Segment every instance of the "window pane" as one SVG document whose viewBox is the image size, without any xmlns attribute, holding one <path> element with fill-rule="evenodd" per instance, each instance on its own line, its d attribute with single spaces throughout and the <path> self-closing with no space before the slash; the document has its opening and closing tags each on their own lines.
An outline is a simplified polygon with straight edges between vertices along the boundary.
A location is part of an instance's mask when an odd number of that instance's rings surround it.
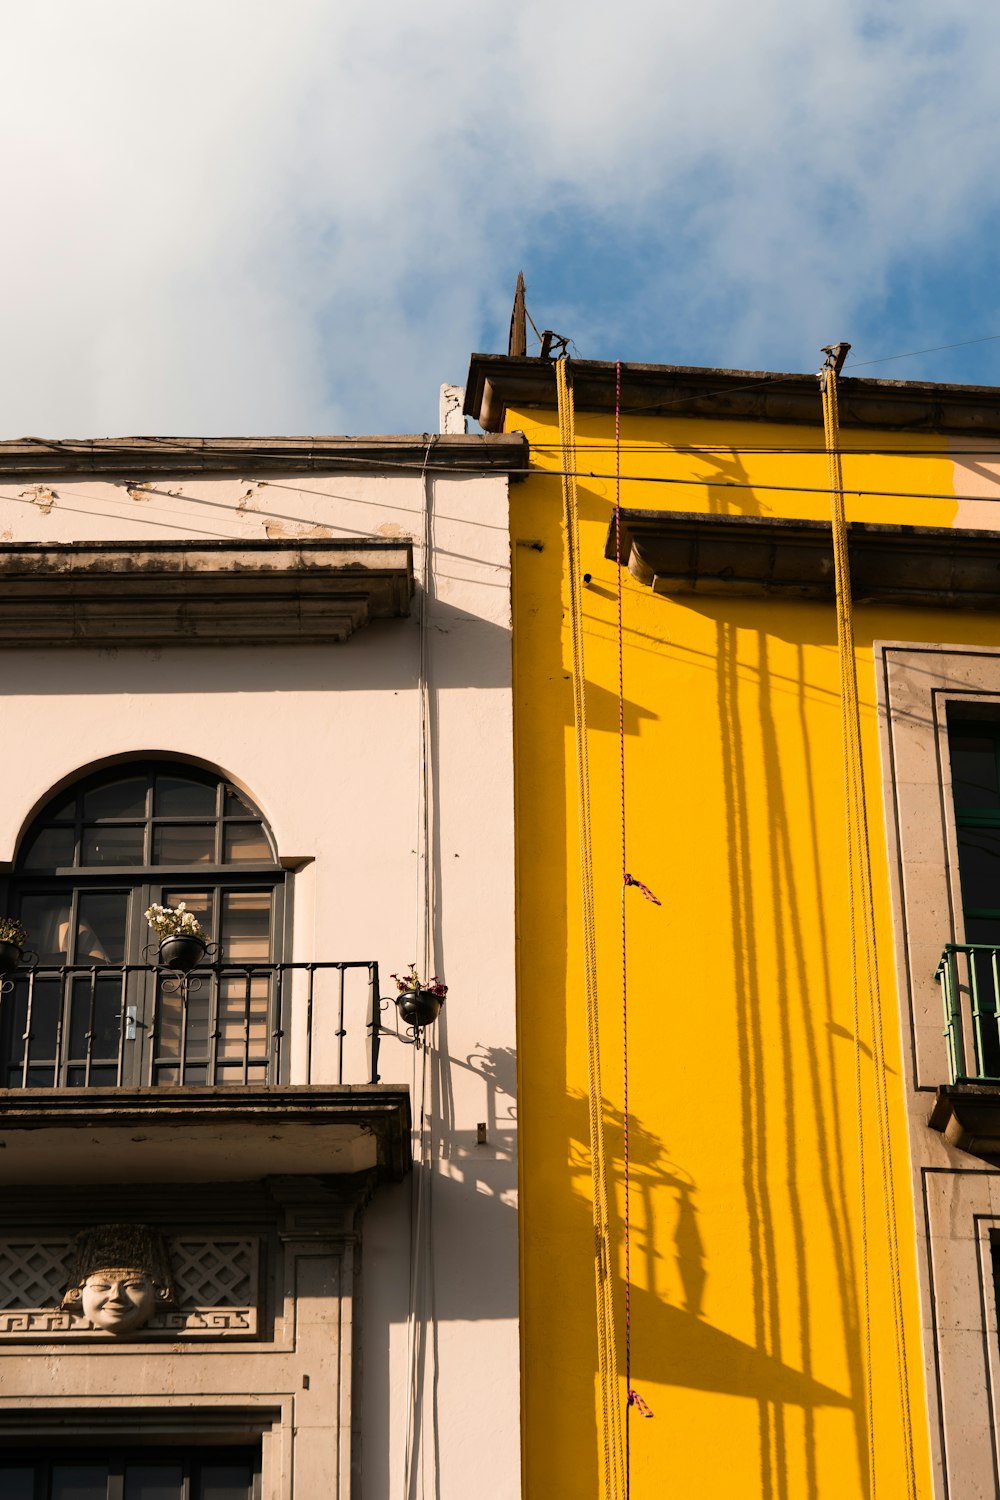
<svg viewBox="0 0 1000 1500">
<path fill-rule="evenodd" d="M 153 864 L 184 865 L 215 862 L 215 825 L 163 825 L 154 829 L 154 841 Z"/>
<path fill-rule="evenodd" d="M 227 1464 L 205 1463 L 201 1469 L 201 1487 L 196 1500 L 248 1500 L 252 1478 L 249 1464 Z"/>
<path fill-rule="evenodd" d="M 31 842 L 23 858 L 24 867 L 29 870 L 50 869 L 70 866 L 74 863 L 75 840 L 75 832 L 73 828 L 44 828 Z"/>
<path fill-rule="evenodd" d="M 6 1500 L 34 1500 L 34 1468 L 18 1466 L 12 1467 L 0 1465 L 0 1492 Z"/>
<path fill-rule="evenodd" d="M 223 860 L 227 863 L 250 862 L 274 862 L 268 842 L 260 825 L 255 823 L 233 823 L 224 824 L 224 845 Z"/>
<path fill-rule="evenodd" d="M 224 789 L 223 806 L 223 816 L 245 816 L 249 815 L 259 820 L 260 815 L 257 809 L 234 787 L 226 785 Z"/>
<path fill-rule="evenodd" d="M 86 891 L 79 894 L 75 962 L 82 963 L 90 962 L 116 964 L 124 962 L 129 898 L 127 892 L 96 892 Z"/>
<path fill-rule="evenodd" d="M 69 896 L 55 894 L 55 891 L 46 891 L 39 895 L 21 895 L 21 920 L 27 930 L 29 948 L 37 954 L 37 961 L 42 965 L 49 963 L 66 963 L 69 950 Z"/>
<path fill-rule="evenodd" d="M 83 832 L 81 855 L 81 864 L 86 865 L 105 865 L 126 866 L 141 865 L 144 861 L 144 826 L 106 826 L 85 828 Z"/>
<path fill-rule="evenodd" d="M 1000 918 L 967 918 L 965 924 L 965 934 L 966 942 L 974 944 L 986 944 L 1000 948 Z"/>
<path fill-rule="evenodd" d="M 98 978 L 92 987 L 89 978 L 81 976 L 72 981 L 68 1057 L 74 1061 L 86 1060 L 89 1044 L 91 1060 L 117 1060 L 120 1036 L 122 991 L 120 980 L 116 977 Z"/>
<path fill-rule="evenodd" d="M 30 981 L 15 981 L 15 993 L 18 999 L 19 1010 L 22 992 L 24 996 L 22 1044 L 29 1048 L 29 1063 L 45 1063 L 55 1061 L 58 1026 L 63 1006 L 63 988 L 61 980 L 55 976 L 35 978 L 33 985 Z"/>
<path fill-rule="evenodd" d="M 270 933 L 271 891 L 235 892 L 229 891 L 222 894 L 222 913 L 220 939 L 223 959 L 231 962 L 270 961 Z"/>
<path fill-rule="evenodd" d="M 67 962 L 70 927 L 70 900 L 68 896 L 53 892 L 21 896 L 20 916 L 27 930 L 29 947 L 38 953 L 39 964 L 43 966 Z"/>
<path fill-rule="evenodd" d="M 948 734 L 955 804 L 958 809 L 975 808 L 1000 808 L 1000 789 L 998 789 L 996 743 L 993 736 L 971 730 L 953 730 Z"/>
<path fill-rule="evenodd" d="M 125 1500 L 180 1500 L 184 1478 L 182 1465 L 178 1463 L 129 1465 L 126 1470 L 124 1492 Z"/>
<path fill-rule="evenodd" d="M 182 890 L 175 889 L 170 891 L 165 891 L 161 897 L 156 898 L 161 904 L 176 909 L 183 901 L 187 910 L 191 912 L 200 924 L 207 938 L 211 941 L 214 927 L 213 908 L 213 892 Z"/>
<path fill-rule="evenodd" d="M 207 785 L 201 782 L 178 777 L 157 776 L 155 786 L 154 813 L 158 816 L 200 817 L 216 817 L 216 789 L 214 785 Z"/>
<path fill-rule="evenodd" d="M 145 776 L 124 779 L 92 790 L 83 796 L 83 817 L 88 820 L 110 818 L 144 818 L 146 814 L 146 795 L 148 782 Z"/>
<path fill-rule="evenodd" d="M 106 1500 L 109 1475 L 108 1466 L 95 1464 L 58 1463 L 53 1465 L 51 1483 L 51 1500 Z"/>
<path fill-rule="evenodd" d="M 959 861 L 964 907 L 990 910 L 1000 909 L 1000 828 L 958 828 Z"/>
<path fill-rule="evenodd" d="M 270 985 L 267 976 L 242 978 L 222 978 L 219 987 L 217 1056 L 221 1064 L 235 1063 L 241 1067 L 245 1056 L 267 1063 L 269 1042 L 268 1027 Z"/>
</svg>

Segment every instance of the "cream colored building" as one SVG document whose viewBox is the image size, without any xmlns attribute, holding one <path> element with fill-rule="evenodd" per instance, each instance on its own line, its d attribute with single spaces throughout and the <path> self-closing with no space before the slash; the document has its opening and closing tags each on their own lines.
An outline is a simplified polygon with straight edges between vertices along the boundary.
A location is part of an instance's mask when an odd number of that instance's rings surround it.
<svg viewBox="0 0 1000 1500">
<path fill-rule="evenodd" d="M 5 1500 L 244 1500 L 463 1496 L 478 1491 L 486 1460 L 494 1500 L 520 1494 L 515 1073 L 514 899 L 508 483 L 527 462 L 520 436 L 0 443 L 0 786 L 0 914 L 21 915 L 30 935 L 0 1000 L 0 1435 L 0 1492 Z M 111 1331 L 65 1298 L 81 1238 L 117 1225 L 163 1245 L 172 1284 L 140 1327 Z M 193 974 L 164 969 L 142 915 L 149 904 L 186 901 L 214 944 Z M 449 984 L 441 1018 L 415 1038 L 396 1011 L 392 976 L 413 962 Z"/>
</svg>

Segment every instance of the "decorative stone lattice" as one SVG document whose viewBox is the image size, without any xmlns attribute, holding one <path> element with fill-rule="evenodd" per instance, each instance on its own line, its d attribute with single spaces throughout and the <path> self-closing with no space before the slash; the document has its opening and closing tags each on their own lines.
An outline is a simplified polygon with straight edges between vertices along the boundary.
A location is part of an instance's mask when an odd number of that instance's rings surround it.
<svg viewBox="0 0 1000 1500">
<path fill-rule="evenodd" d="M 185 1237 L 170 1238 L 167 1242 L 179 1305 L 192 1304 L 209 1307 L 225 1307 L 242 1306 L 256 1300 L 258 1246 L 255 1239 L 213 1239 Z"/>
<path fill-rule="evenodd" d="M 0 1310 L 11 1308 L 39 1308 L 53 1303 L 58 1305 L 69 1277 L 72 1255 L 70 1238 L 60 1238 L 45 1241 L 8 1239 L 0 1240 Z"/>
<path fill-rule="evenodd" d="M 142 1336 L 252 1336 L 257 1333 L 259 1237 L 215 1237 L 182 1235 L 167 1239 L 177 1306 L 157 1314 L 142 1331 Z M 0 1238 L 0 1341 L 105 1337 L 80 1318 L 59 1309 L 69 1276 L 72 1253 L 71 1236 L 42 1239 Z"/>
</svg>

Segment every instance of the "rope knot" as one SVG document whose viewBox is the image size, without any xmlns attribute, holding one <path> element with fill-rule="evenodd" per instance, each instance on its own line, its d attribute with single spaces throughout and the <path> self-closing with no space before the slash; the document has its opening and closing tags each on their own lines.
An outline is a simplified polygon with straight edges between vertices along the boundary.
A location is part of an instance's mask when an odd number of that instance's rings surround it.
<svg viewBox="0 0 1000 1500">
<path fill-rule="evenodd" d="M 652 1418 L 654 1413 L 636 1390 L 630 1388 L 628 1391 L 628 1405 L 636 1409 L 637 1414 L 644 1418 Z"/>
<path fill-rule="evenodd" d="M 623 884 L 626 887 L 632 886 L 639 890 L 646 899 L 657 906 L 661 906 L 662 904 L 658 897 L 644 884 L 627 872 L 624 876 Z"/>
</svg>

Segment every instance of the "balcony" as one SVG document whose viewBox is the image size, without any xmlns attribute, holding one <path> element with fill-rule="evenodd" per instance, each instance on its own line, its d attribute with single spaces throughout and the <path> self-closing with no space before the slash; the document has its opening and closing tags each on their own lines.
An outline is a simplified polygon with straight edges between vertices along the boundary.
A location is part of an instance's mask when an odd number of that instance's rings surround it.
<svg viewBox="0 0 1000 1500">
<path fill-rule="evenodd" d="M 274 1175 L 374 1172 L 397 1179 L 408 1168 L 409 1092 L 379 1083 L 380 1015 L 378 965 L 369 961 L 267 964 L 226 961 L 206 964 L 184 976 L 149 964 L 39 966 L 19 971 L 3 984 L 0 1008 L 0 1182 L 226 1180 Z"/>
<path fill-rule="evenodd" d="M 935 975 L 942 991 L 950 1083 L 940 1086 L 930 1120 L 931 1126 L 943 1133 L 949 1145 L 992 1162 L 1000 1160 L 1000 949 L 987 945 L 946 945 Z"/>
</svg>

